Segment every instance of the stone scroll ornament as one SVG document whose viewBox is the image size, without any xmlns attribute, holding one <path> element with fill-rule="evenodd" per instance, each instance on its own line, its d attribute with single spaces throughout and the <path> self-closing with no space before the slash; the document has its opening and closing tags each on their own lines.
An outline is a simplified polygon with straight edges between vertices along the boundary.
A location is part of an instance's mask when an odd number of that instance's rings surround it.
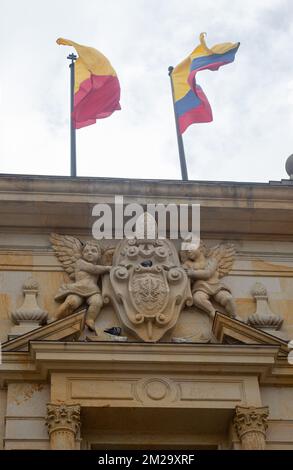
<svg viewBox="0 0 293 470">
<path fill-rule="evenodd" d="M 128 239 L 120 242 L 115 251 L 110 276 L 103 277 L 103 294 L 104 302 L 112 302 L 114 308 L 125 328 L 133 333 L 144 342 L 158 342 L 166 332 L 176 324 L 180 313 L 186 304 L 192 305 L 192 300 L 188 278 L 185 270 L 181 267 L 177 252 L 173 244 L 167 240 L 148 240 Z"/>
<path fill-rule="evenodd" d="M 61 319 L 73 313 L 83 304 L 87 304 L 87 310 L 85 322 L 89 329 L 95 331 L 95 321 L 103 305 L 101 290 L 99 286 L 99 280 L 102 275 L 109 272 L 111 268 L 110 264 L 113 253 L 113 248 L 102 250 L 100 244 L 93 240 L 84 243 L 74 237 L 51 233 L 50 240 L 53 248 L 57 257 L 70 278 L 74 282 L 63 284 L 60 288 L 55 297 L 55 301 L 62 302 L 57 312 L 56 318 Z"/>
<path fill-rule="evenodd" d="M 202 241 L 197 249 L 180 251 L 180 256 L 182 265 L 191 281 L 191 290 L 194 305 L 208 314 L 213 318 L 216 311 L 211 301 L 214 300 L 224 308 L 226 314 L 233 318 L 236 318 L 236 306 L 230 288 L 221 281 L 221 278 L 229 274 L 235 259 L 236 252 L 233 244 L 221 244 L 209 249 Z"/>
</svg>

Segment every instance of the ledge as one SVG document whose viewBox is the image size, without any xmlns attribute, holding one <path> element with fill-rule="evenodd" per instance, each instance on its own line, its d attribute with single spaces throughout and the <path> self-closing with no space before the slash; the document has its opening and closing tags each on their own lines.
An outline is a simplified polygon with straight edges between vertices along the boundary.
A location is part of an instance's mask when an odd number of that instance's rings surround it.
<svg viewBox="0 0 293 470">
<path fill-rule="evenodd" d="M 205 236 L 235 238 L 250 238 L 291 239 L 293 232 L 293 186 L 288 179 L 288 184 L 266 183 L 247 183 L 225 182 L 162 180 L 148 180 L 103 178 L 14 175 L 0 175 L 0 225 L 3 230 L 43 231 L 47 233 L 52 230 L 73 233 L 77 231 L 90 234 L 94 219 L 91 215 L 93 205 L 100 202 L 113 204 L 115 195 L 123 195 L 125 203 L 136 202 L 145 205 L 149 203 L 197 203 L 201 205 L 201 230 Z"/>
</svg>

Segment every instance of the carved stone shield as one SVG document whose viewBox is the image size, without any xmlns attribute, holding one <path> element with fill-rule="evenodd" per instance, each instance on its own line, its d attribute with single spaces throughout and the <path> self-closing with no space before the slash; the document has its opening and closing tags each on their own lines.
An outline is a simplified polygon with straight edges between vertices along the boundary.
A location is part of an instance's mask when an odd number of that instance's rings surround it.
<svg viewBox="0 0 293 470">
<path fill-rule="evenodd" d="M 184 270 L 181 266 L 174 246 L 167 240 L 123 240 L 116 249 L 113 260 L 113 266 L 110 273 L 110 278 L 106 279 L 103 286 L 103 296 L 111 301 L 124 326 L 144 341 L 151 342 L 159 341 L 167 331 L 175 325 L 181 311 L 186 303 L 191 300 L 191 295 L 188 278 Z"/>
<path fill-rule="evenodd" d="M 152 316 L 157 313 L 161 313 L 165 308 L 167 304 L 169 295 L 169 289 L 165 274 L 163 270 L 152 272 L 140 272 L 143 271 L 139 268 L 132 271 L 129 283 L 130 296 L 134 306 L 139 313 L 148 316 Z"/>
</svg>

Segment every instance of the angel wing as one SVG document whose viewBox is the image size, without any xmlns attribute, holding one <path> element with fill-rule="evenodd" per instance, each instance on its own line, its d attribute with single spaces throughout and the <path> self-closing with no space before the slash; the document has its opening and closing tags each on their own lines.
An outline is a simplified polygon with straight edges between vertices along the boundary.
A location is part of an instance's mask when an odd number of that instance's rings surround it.
<svg viewBox="0 0 293 470">
<path fill-rule="evenodd" d="M 209 250 L 208 257 L 216 260 L 218 264 L 217 270 L 220 278 L 221 278 L 229 274 L 233 264 L 236 256 L 236 252 L 233 244 L 227 244 L 218 245 L 214 247 Z"/>
<path fill-rule="evenodd" d="M 58 259 L 61 263 L 64 269 L 69 275 L 71 279 L 75 280 L 75 264 L 77 260 L 81 258 L 82 254 L 82 242 L 78 239 L 74 237 L 61 235 L 54 233 L 50 234 L 50 240 L 53 248 Z"/>
<path fill-rule="evenodd" d="M 107 247 L 109 248 L 105 248 L 102 253 L 102 265 L 108 266 L 112 266 L 113 262 L 113 257 L 115 249 L 115 247 Z"/>
</svg>

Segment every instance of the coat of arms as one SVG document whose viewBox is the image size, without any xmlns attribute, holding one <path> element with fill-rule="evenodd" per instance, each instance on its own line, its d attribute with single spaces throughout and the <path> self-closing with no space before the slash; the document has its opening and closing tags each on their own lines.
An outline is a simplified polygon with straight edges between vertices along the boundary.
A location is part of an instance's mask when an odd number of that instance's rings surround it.
<svg viewBox="0 0 293 470">
<path fill-rule="evenodd" d="M 113 265 L 110 272 L 110 277 L 105 276 L 103 282 L 104 301 L 110 300 L 124 325 L 141 339 L 147 342 L 155 342 L 161 339 L 167 331 L 171 329 L 177 322 L 179 315 L 185 304 L 192 301 L 189 281 L 185 270 L 180 266 L 180 262 L 175 248 L 169 240 L 134 240 L 123 240 L 116 248 L 113 259 Z"/>
</svg>

